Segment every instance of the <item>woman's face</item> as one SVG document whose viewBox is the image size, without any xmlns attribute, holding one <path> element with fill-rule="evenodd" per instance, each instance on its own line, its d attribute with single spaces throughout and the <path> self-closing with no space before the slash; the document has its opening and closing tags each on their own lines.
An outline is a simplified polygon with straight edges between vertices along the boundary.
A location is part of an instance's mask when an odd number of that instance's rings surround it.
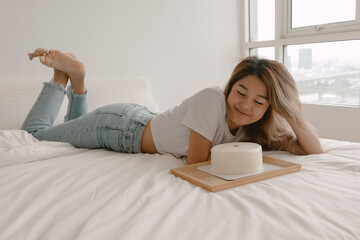
<svg viewBox="0 0 360 240">
<path fill-rule="evenodd" d="M 253 123 L 261 119 L 269 106 L 270 105 L 265 84 L 256 76 L 249 75 L 239 80 L 234 84 L 228 97 L 227 98 L 227 120 L 230 131 L 235 130 L 240 126 L 248 125 Z"/>
</svg>

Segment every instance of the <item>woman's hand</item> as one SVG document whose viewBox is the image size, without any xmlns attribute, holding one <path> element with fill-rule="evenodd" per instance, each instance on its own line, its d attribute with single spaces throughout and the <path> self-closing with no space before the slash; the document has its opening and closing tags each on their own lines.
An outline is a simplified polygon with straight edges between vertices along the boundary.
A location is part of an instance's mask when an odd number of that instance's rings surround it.
<svg viewBox="0 0 360 240">
<path fill-rule="evenodd" d="M 196 163 L 201 162 L 207 161 L 210 157 L 211 142 L 207 139 L 198 133 L 190 129 L 190 133 L 188 151 L 187 163 L 188 165 Z"/>
</svg>

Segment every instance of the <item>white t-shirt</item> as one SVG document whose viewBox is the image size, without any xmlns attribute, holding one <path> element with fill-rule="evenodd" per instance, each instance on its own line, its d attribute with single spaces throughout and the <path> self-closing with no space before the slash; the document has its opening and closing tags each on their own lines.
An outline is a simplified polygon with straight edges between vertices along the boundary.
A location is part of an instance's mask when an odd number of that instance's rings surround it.
<svg viewBox="0 0 360 240">
<path fill-rule="evenodd" d="M 207 88 L 195 94 L 191 97 L 185 100 L 180 104 L 154 117 L 151 121 L 151 129 L 154 142 L 158 152 L 164 154 L 169 153 L 175 156 L 187 156 L 189 142 L 190 128 L 210 141 L 213 146 L 223 143 L 240 141 L 241 137 L 241 126 L 235 136 L 231 134 L 226 119 L 226 107 L 225 96 L 222 89 L 218 87 L 213 87 L 211 88 Z"/>
</svg>

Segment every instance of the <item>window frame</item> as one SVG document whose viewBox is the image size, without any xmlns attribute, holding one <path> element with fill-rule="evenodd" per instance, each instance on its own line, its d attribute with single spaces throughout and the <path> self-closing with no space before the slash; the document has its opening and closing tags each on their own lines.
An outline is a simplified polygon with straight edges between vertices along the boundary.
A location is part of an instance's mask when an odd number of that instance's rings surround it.
<svg viewBox="0 0 360 240">
<path fill-rule="evenodd" d="M 292 1 L 290 0 L 280 1 L 284 2 L 285 7 L 287 12 L 282 13 L 285 17 L 284 25 L 286 23 L 286 30 L 285 37 L 294 37 L 308 35 L 319 35 L 339 32 L 340 33 L 356 31 L 360 31 L 360 27 L 359 4 L 360 6 L 359 0 L 356 0 L 356 9 L 355 20 L 346 21 L 340 22 L 329 23 L 316 25 L 304 26 L 306 27 L 291 28 L 291 15 L 292 5 L 291 7 Z"/>
<path fill-rule="evenodd" d="M 291 30 L 291 21 L 290 17 L 291 11 L 291 0 L 275 0 L 275 40 L 259 41 L 250 42 L 250 20 L 251 12 L 249 1 L 253 0 L 247 0 L 243 1 L 240 1 L 240 7 L 242 15 L 240 19 L 240 30 L 242 38 L 241 41 L 240 55 L 242 58 L 250 55 L 250 49 L 266 47 L 275 47 L 275 60 L 284 63 L 284 59 L 285 47 L 288 45 L 319 43 L 352 40 L 360 40 L 360 0 L 356 0 L 356 19 L 357 20 L 337 23 L 331 23 L 313 26 L 295 28 Z M 310 103 L 308 104 L 323 105 L 318 103 Z M 360 109 L 360 106 L 354 106 Z"/>
</svg>

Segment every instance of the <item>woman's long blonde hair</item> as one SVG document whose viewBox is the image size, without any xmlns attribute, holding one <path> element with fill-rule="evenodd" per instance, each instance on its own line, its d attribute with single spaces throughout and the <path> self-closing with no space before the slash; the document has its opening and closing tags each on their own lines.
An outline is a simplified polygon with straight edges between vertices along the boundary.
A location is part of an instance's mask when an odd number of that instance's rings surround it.
<svg viewBox="0 0 360 240">
<path fill-rule="evenodd" d="M 294 79 L 283 64 L 273 60 L 264 59 L 260 59 L 256 57 L 247 57 L 240 62 L 235 68 L 225 88 L 224 93 L 227 99 L 234 84 L 246 76 L 251 75 L 256 76 L 266 85 L 270 105 L 262 118 L 256 122 L 245 126 L 243 126 L 244 136 L 243 141 L 249 141 L 259 143 L 264 149 L 275 150 L 282 150 L 283 146 L 282 141 L 287 137 L 293 138 L 294 135 L 285 119 L 291 120 L 294 122 L 303 121 L 302 107 Z"/>
</svg>

